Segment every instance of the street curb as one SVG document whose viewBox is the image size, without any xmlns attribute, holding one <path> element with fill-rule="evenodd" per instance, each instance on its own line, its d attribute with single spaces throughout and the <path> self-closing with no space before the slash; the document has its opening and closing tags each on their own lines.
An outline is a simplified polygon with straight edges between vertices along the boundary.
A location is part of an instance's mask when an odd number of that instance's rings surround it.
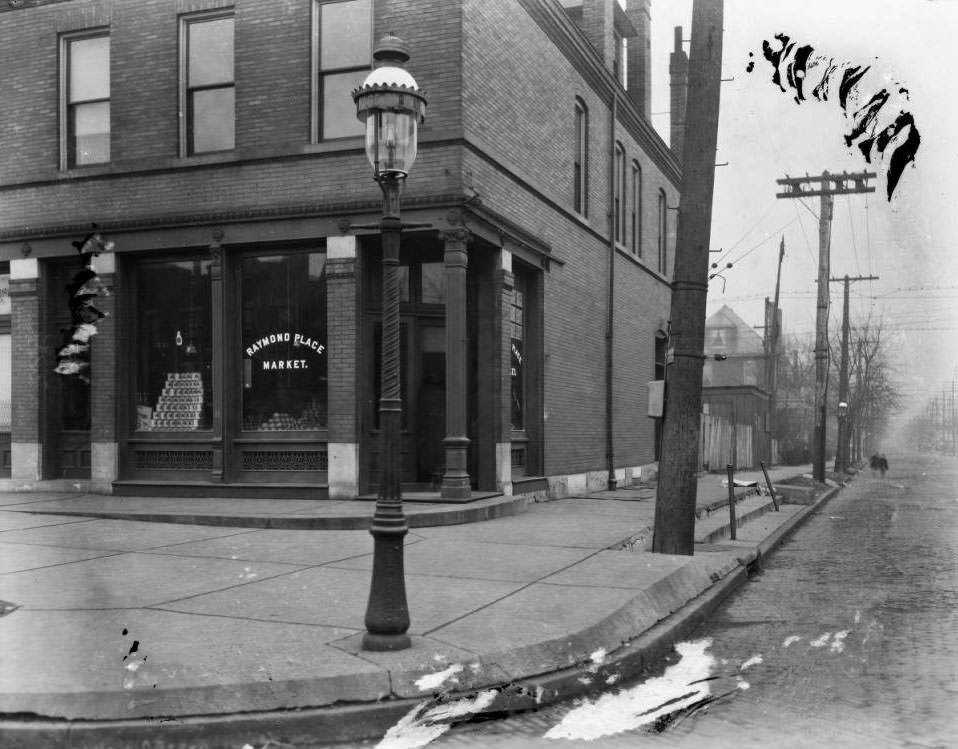
<svg viewBox="0 0 958 749">
<path fill-rule="evenodd" d="M 49 515 L 190 525 L 280 530 L 369 530 L 372 514 L 372 507 L 368 505 L 366 513 L 353 515 L 323 516 L 307 516 L 221 515 L 186 513 L 127 513 L 119 511 L 42 510 L 9 510 L 39 515 Z M 529 503 L 526 497 L 498 497 L 485 504 L 416 512 L 405 511 L 408 528 L 432 527 L 480 522 L 519 514 L 525 510 Z"/>
<path fill-rule="evenodd" d="M 599 662 L 586 662 L 558 670 L 466 692 L 453 692 L 369 703 L 332 705 L 318 708 L 251 713 L 114 721 L 70 721 L 38 719 L 31 714 L 0 719 L 0 744 L 6 749 L 107 749 L 127 747 L 175 747 L 179 749 L 207 749 L 282 742 L 293 744 L 308 742 L 328 743 L 378 738 L 407 713 L 433 698 L 437 705 L 488 690 L 498 691 L 493 703 L 480 714 L 489 715 L 534 710 L 556 702 L 585 695 L 657 670 L 676 642 L 689 635 L 710 616 L 721 603 L 747 580 L 749 571 L 843 488 L 834 487 L 793 515 L 750 550 L 742 549 L 740 566 Z"/>
</svg>

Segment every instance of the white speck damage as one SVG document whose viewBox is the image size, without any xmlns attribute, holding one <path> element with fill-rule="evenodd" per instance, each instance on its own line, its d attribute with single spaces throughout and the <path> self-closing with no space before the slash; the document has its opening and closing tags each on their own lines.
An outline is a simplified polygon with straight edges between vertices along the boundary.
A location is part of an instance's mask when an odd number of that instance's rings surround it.
<svg viewBox="0 0 958 749">
<path fill-rule="evenodd" d="M 836 653 L 840 653 L 844 651 L 844 639 L 849 635 L 849 630 L 843 630 L 834 634 L 830 648 L 830 652 Z"/>
<path fill-rule="evenodd" d="M 484 709 L 493 703 L 497 690 L 487 690 L 477 694 L 473 697 L 427 707 L 431 703 L 425 702 L 413 709 L 388 731 L 382 740 L 376 745 L 376 749 L 417 749 L 430 743 L 448 730 L 452 721 L 456 719 Z"/>
<path fill-rule="evenodd" d="M 761 654 L 757 654 L 744 662 L 741 666 L 739 670 L 744 671 L 754 665 L 762 664 L 763 660 Z"/>
<path fill-rule="evenodd" d="M 787 648 L 791 645 L 803 639 L 799 636 L 792 635 L 787 637 L 783 642 L 782 648 Z"/>
<path fill-rule="evenodd" d="M 716 659 L 705 651 L 713 644 L 711 639 L 706 639 L 676 644 L 676 649 L 681 657 L 679 662 L 669 667 L 662 676 L 652 678 L 641 684 L 614 694 L 603 695 L 594 702 L 587 702 L 569 711 L 560 722 L 543 736 L 549 739 L 575 739 L 592 740 L 604 736 L 628 731 L 653 722 L 661 717 L 697 703 L 710 695 L 710 682 L 700 680 L 707 678 L 716 664 Z"/>
<path fill-rule="evenodd" d="M 415 684 L 420 691 L 434 690 L 456 674 L 462 671 L 464 667 L 460 664 L 455 664 L 444 670 L 426 675 L 417 680 Z"/>
</svg>

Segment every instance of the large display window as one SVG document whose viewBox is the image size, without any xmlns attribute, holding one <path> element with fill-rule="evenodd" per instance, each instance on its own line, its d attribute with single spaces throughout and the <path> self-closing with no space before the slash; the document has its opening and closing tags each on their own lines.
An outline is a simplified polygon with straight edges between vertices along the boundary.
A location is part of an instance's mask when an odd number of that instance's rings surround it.
<svg viewBox="0 0 958 749">
<path fill-rule="evenodd" d="M 241 272 L 243 371 L 243 430 L 262 432 L 314 431 L 327 428 L 327 346 L 326 255 L 322 252 L 247 256 L 242 259 Z"/>
<path fill-rule="evenodd" d="M 212 429 L 211 261 L 207 258 L 143 261 L 137 268 L 138 355 L 136 385 L 135 430 L 141 432 L 189 432 Z"/>
</svg>

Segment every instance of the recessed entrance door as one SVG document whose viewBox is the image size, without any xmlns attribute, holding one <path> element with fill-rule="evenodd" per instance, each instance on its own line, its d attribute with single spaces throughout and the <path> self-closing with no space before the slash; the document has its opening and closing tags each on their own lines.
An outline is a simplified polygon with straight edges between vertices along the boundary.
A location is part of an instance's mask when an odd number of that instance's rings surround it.
<svg viewBox="0 0 958 749">
<path fill-rule="evenodd" d="M 445 327 L 443 318 L 405 314 L 401 318 L 400 356 L 402 413 L 401 422 L 401 479 L 405 491 L 438 490 L 444 468 L 445 408 Z M 370 396 L 367 400 L 366 423 L 370 425 L 367 436 L 370 447 L 370 483 L 378 486 L 381 461 L 379 406 L 381 374 L 381 322 L 373 319 L 371 339 L 374 346 L 373 365 L 368 384 Z"/>
</svg>

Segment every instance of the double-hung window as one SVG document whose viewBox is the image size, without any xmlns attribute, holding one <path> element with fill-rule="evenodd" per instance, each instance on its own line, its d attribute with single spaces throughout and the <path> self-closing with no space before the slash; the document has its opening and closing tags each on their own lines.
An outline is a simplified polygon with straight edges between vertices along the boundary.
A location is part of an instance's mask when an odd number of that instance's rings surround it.
<svg viewBox="0 0 958 749">
<path fill-rule="evenodd" d="M 658 195 L 658 245 L 657 249 L 658 253 L 658 271 L 664 274 L 667 272 L 666 266 L 667 242 L 667 211 L 666 196 L 664 191 L 660 189 Z"/>
<path fill-rule="evenodd" d="M 614 199 L 614 226 L 615 242 L 620 243 L 625 243 L 626 205 L 626 171 L 625 167 L 626 161 L 625 150 L 621 143 L 616 142 L 615 147 Z"/>
<path fill-rule="evenodd" d="M 642 214 L 642 173 L 640 165 L 637 161 L 632 161 L 632 168 L 631 237 L 631 252 L 640 258 L 642 254 L 641 246 Z"/>
<path fill-rule="evenodd" d="M 355 106 L 350 92 L 361 86 L 371 67 L 372 37 L 372 0 L 315 0 L 313 16 L 313 97 L 314 107 L 312 140 L 317 141 L 364 135 L 365 125 L 357 119 Z"/>
<path fill-rule="evenodd" d="M 574 210 L 583 216 L 588 216 L 588 110 L 584 102 L 577 98 L 575 104 L 575 125 L 574 170 L 574 199 L 573 204 Z"/>
<path fill-rule="evenodd" d="M 210 152 L 233 150 L 235 142 L 234 21 L 232 15 L 217 13 L 186 16 L 181 18 L 181 107 L 181 155 L 186 156 Z"/>
<path fill-rule="evenodd" d="M 110 36 L 103 30 L 62 37 L 61 58 L 62 102 L 61 169 L 110 162 Z"/>
</svg>

